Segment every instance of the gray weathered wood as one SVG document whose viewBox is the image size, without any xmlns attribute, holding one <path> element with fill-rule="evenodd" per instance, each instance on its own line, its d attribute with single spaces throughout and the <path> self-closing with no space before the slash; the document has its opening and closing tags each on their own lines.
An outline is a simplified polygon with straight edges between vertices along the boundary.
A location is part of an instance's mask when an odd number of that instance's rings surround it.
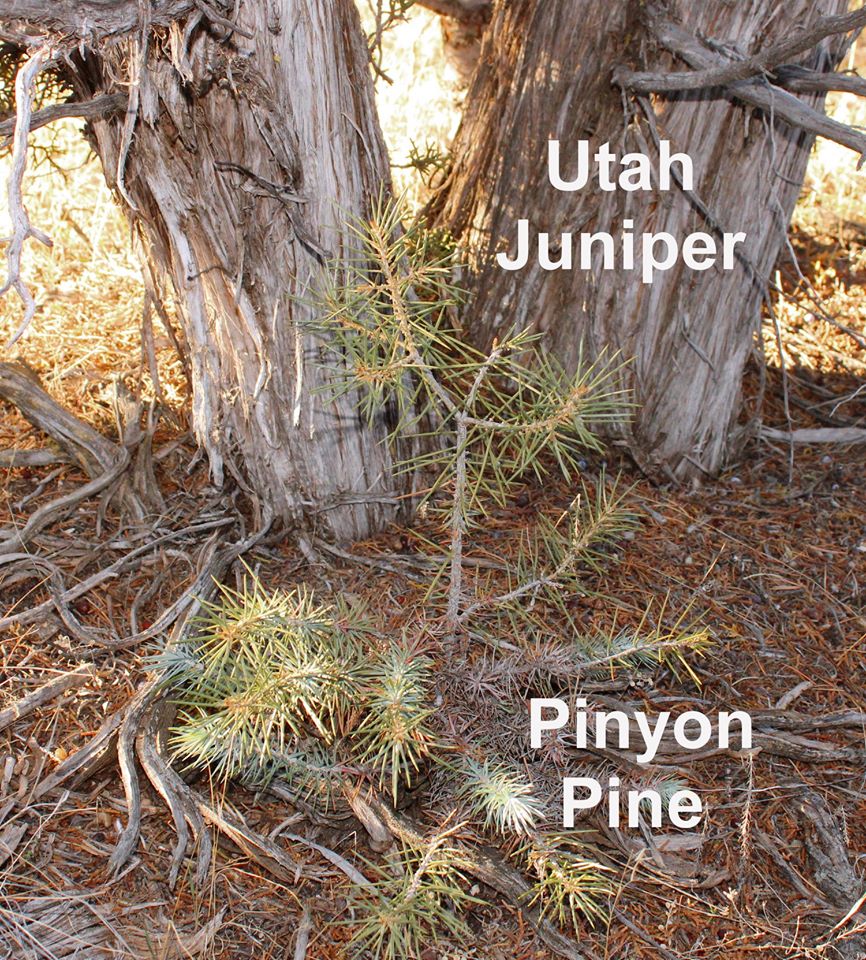
<svg viewBox="0 0 866 960">
<path fill-rule="evenodd" d="M 395 487 L 390 453 L 383 442 L 388 430 L 386 412 L 371 430 L 358 414 L 353 396 L 333 400 L 326 392 L 325 346 L 307 331 L 315 312 L 308 302 L 312 287 L 322 279 L 324 260 L 358 255 L 358 242 L 345 226 L 346 216 L 367 214 L 371 197 L 389 189 L 389 167 L 376 115 L 366 44 L 352 0 L 251 0 L 242 4 L 207 2 L 43 2 L 16 0 L 0 8 L 17 30 L 86 39 L 82 57 L 64 66 L 79 102 L 129 94 L 126 115 L 92 117 L 92 137 L 109 183 L 122 199 L 152 261 L 170 278 L 189 349 L 193 394 L 193 425 L 218 483 L 228 470 L 254 493 L 260 505 L 286 520 L 341 539 L 363 538 L 395 517 Z M 177 20 L 172 43 L 152 40 L 148 30 Z M 105 40 L 128 33 L 125 45 Z M 133 54 L 143 62 L 137 74 Z"/>
<path fill-rule="evenodd" d="M 695 72 L 657 73 L 637 73 L 626 71 L 615 71 L 614 80 L 629 91 L 643 93 L 671 91 L 682 92 L 711 85 L 715 78 L 727 95 L 749 105 L 765 111 L 775 120 L 781 120 L 795 128 L 839 142 L 862 155 L 866 153 L 866 137 L 856 129 L 832 119 L 791 93 L 768 82 L 742 80 L 723 84 L 720 78 L 733 74 L 725 58 L 709 50 L 695 38 L 693 34 L 669 20 L 657 20 L 654 25 L 654 34 L 666 49 L 695 68 Z"/>
<path fill-rule="evenodd" d="M 133 33 L 140 24 L 141 7 L 137 0 L 0 0 L 0 36 L 18 39 L 22 33 L 36 36 L 43 35 L 61 36 L 66 39 L 92 41 L 108 37 Z M 196 8 L 194 0 L 154 0 L 149 4 L 151 25 L 167 26 Z"/>
<path fill-rule="evenodd" d="M 35 710 L 49 703 L 66 691 L 84 685 L 93 675 L 93 668 L 89 665 L 83 665 L 72 670 L 61 674 L 17 700 L 9 706 L 0 711 L 0 731 L 4 730 L 18 720 L 27 716 Z"/>
<path fill-rule="evenodd" d="M 653 73 L 623 73 L 622 78 L 626 87 L 639 93 L 672 92 L 726 86 L 764 74 L 791 59 L 815 47 L 828 36 L 861 29 L 866 23 L 866 8 L 861 8 L 847 14 L 821 17 L 815 22 L 791 33 L 776 43 L 764 46 L 756 53 L 741 59 L 714 62 L 711 57 L 691 72 L 675 72 L 662 75 Z M 651 30 L 666 48 L 678 54 L 687 33 L 665 18 L 651 13 Z M 678 34 L 681 39 L 672 41 Z"/>
<path fill-rule="evenodd" d="M 682 60 L 655 45 L 639 6 L 596 0 L 515 0 L 495 6 L 454 148 L 452 174 L 430 211 L 439 223 L 452 229 L 471 259 L 475 298 L 464 322 L 483 345 L 513 324 L 534 326 L 547 334 L 548 349 L 569 366 L 575 365 L 581 340 L 592 358 L 612 348 L 631 361 L 620 377 L 638 405 L 630 417 L 625 409 L 617 431 L 646 470 L 683 479 L 716 473 L 750 432 L 740 416 L 742 372 L 758 328 L 766 283 L 775 265 L 807 162 L 813 136 L 779 121 L 779 111 L 756 114 L 717 89 L 690 91 L 635 106 L 610 81 L 614 66 L 669 73 L 682 68 Z M 748 238 L 734 270 L 692 271 L 680 264 L 644 285 L 638 271 L 601 270 L 544 271 L 535 258 L 522 270 L 506 273 L 494 261 L 495 252 L 513 249 L 516 219 L 527 216 L 534 231 L 608 232 L 618 239 L 625 218 L 633 220 L 633 233 L 668 231 L 680 241 L 690 232 L 744 231 Z M 547 140 L 560 139 L 565 175 L 569 175 L 568 155 L 580 139 L 589 139 L 593 150 L 606 141 L 619 154 L 636 150 L 656 159 L 656 137 L 693 157 L 695 191 L 604 192 L 595 181 L 575 193 L 556 192 L 547 178 Z M 809 0 L 714 4 L 676 0 L 668 5 L 668 15 L 686 35 L 735 39 L 744 53 L 785 38 L 794 24 L 807 29 L 822 15 L 847 12 L 845 0 L 816 5 Z M 841 53 L 842 41 L 803 58 L 805 68 L 827 70 Z M 818 112 L 822 95 L 806 95 L 801 104 Z"/>
<path fill-rule="evenodd" d="M 92 478 L 98 477 L 116 462 L 122 450 L 112 442 L 58 404 L 42 387 L 36 373 L 21 363 L 2 361 L 0 365 L 0 398 L 15 405 L 29 422 L 52 438 L 65 453 L 67 458 L 76 463 Z"/>
<path fill-rule="evenodd" d="M 808 93 L 823 92 L 844 92 L 866 97 L 866 79 L 852 73 L 826 73 L 806 69 L 797 65 L 786 64 L 775 70 L 773 77 L 774 83 L 792 92 Z"/>
</svg>

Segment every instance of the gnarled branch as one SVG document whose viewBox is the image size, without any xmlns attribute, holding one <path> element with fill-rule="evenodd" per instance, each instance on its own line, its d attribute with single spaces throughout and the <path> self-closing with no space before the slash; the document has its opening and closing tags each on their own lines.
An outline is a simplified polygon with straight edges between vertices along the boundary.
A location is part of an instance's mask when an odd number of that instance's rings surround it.
<svg viewBox="0 0 866 960">
<path fill-rule="evenodd" d="M 866 136 L 850 127 L 832 119 L 808 105 L 789 92 L 764 81 L 741 80 L 722 88 L 725 95 L 765 111 L 768 115 L 813 134 L 839 143 L 862 155 L 866 154 Z M 728 65 L 728 61 L 699 42 L 692 34 L 670 21 L 659 19 L 654 22 L 654 31 L 658 39 L 667 50 L 696 69 L 704 79 L 715 69 L 714 78 L 723 76 L 719 68 Z M 690 74 L 652 73 L 636 73 L 618 67 L 613 76 L 613 82 L 629 93 L 643 94 L 696 88 L 671 85 L 670 79 Z M 706 87 L 702 81 L 697 87 Z"/>
<path fill-rule="evenodd" d="M 126 108 L 127 98 L 122 92 L 100 96 L 84 102 L 70 101 L 45 107 L 32 115 L 29 128 L 31 132 L 43 126 L 64 118 L 79 118 L 87 120 L 97 119 L 123 112 Z M 0 143 L 14 134 L 17 121 L 13 118 L 0 122 Z"/>
<path fill-rule="evenodd" d="M 121 452 L 118 446 L 58 404 L 42 387 L 36 374 L 23 364 L 14 362 L 0 362 L 0 398 L 13 404 L 31 424 L 51 437 L 62 449 L 69 459 L 79 465 L 91 479 L 101 475 L 116 462 Z"/>
<path fill-rule="evenodd" d="M 0 36 L 18 42 L 25 36 L 35 34 L 39 36 L 58 35 L 70 40 L 92 42 L 104 38 L 129 34 L 138 29 L 142 6 L 135 0 L 46 0 L 4 0 L 0 5 Z M 155 0 L 151 3 L 150 21 L 153 26 L 167 26 L 195 8 L 194 0 Z"/>
<path fill-rule="evenodd" d="M 852 73 L 823 72 L 806 68 L 795 64 L 787 64 L 779 67 L 773 72 L 773 83 L 791 92 L 802 93 L 818 93 L 841 92 L 849 93 L 859 96 L 866 96 L 866 79 Z"/>
<path fill-rule="evenodd" d="M 25 307 L 24 319 L 6 345 L 7 349 L 17 341 L 27 328 L 36 312 L 36 304 L 30 289 L 21 277 L 21 262 L 24 245 L 28 239 L 34 238 L 51 247 L 51 240 L 47 235 L 32 226 L 23 199 L 23 181 L 27 160 L 28 137 L 30 133 L 33 90 L 36 78 L 43 67 L 48 54 L 47 48 L 43 48 L 34 52 L 28 61 L 18 72 L 15 83 L 16 107 L 16 118 L 11 170 L 8 181 L 7 195 L 13 234 L 6 240 L 8 244 L 7 257 L 8 265 L 7 278 L 0 290 L 0 298 L 11 289 L 15 290 Z"/>
<path fill-rule="evenodd" d="M 662 74 L 623 72 L 620 76 L 627 88 L 637 93 L 670 92 L 693 90 L 732 85 L 770 72 L 773 68 L 814 47 L 822 40 L 829 36 L 861 29 L 866 23 L 866 6 L 845 15 L 820 17 L 813 25 L 794 32 L 784 40 L 770 46 L 747 59 L 731 62 L 727 61 L 698 67 L 693 71 Z M 670 50 L 669 41 L 673 24 L 663 19 L 651 16 L 651 28 L 663 45 Z M 680 50 L 671 50 L 678 55 Z"/>
</svg>

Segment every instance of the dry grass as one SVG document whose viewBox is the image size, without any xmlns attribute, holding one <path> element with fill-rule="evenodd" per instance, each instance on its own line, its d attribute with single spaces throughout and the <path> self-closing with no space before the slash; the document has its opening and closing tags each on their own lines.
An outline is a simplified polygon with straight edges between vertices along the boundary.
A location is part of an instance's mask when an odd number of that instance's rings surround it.
<svg viewBox="0 0 866 960">
<path fill-rule="evenodd" d="M 141 383 L 142 396 L 150 400 L 154 389 L 143 363 L 140 333 L 144 290 L 138 260 L 132 248 L 130 227 L 106 186 L 100 165 L 81 136 L 80 123 L 64 120 L 54 128 L 37 131 L 26 183 L 26 202 L 31 221 L 50 235 L 54 243 L 50 249 L 31 241 L 27 246 L 23 272 L 40 307 L 28 331 L 5 358 L 26 361 L 41 377 L 49 393 L 98 429 L 114 434 L 115 422 L 112 407 L 114 377 L 126 379 L 130 385 Z M 187 397 L 181 364 L 156 320 L 155 342 L 163 394 L 168 404 L 179 410 Z M 9 295 L 0 302 L 0 338 L 4 343 L 18 327 L 22 313 L 17 296 Z M 0 176 L 5 184 L 9 167 L 8 156 L 0 162 Z M 8 234 L 8 211 L 3 208 L 0 233 Z"/>
</svg>

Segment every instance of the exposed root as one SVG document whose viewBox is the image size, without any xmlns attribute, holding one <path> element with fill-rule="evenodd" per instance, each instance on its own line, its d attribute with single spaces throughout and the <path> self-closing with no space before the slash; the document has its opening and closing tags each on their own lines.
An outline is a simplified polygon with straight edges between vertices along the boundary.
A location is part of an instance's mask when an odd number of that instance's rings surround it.
<svg viewBox="0 0 866 960">
<path fill-rule="evenodd" d="M 129 859 L 136 848 L 140 837 L 141 815 L 141 796 L 135 756 L 135 739 L 141 726 L 143 716 L 158 692 L 155 680 L 151 681 L 136 695 L 127 710 L 118 731 L 117 740 L 117 757 L 126 799 L 127 815 L 127 822 L 110 857 L 108 867 L 110 873 L 117 874 Z"/>
<path fill-rule="evenodd" d="M 0 556 L 24 549 L 38 533 L 67 516 L 80 502 L 103 491 L 120 478 L 127 468 L 130 462 L 129 454 L 124 450 L 114 465 L 105 471 L 102 475 L 77 489 L 37 509 L 20 530 L 8 529 L 0 532 L 5 534 L 5 539 L 0 542 Z"/>
<path fill-rule="evenodd" d="M 130 551 L 115 561 L 74 586 L 67 589 L 58 568 L 47 560 L 24 553 L 0 555 L 0 565 L 11 564 L 45 569 L 49 574 L 50 599 L 18 613 L 14 613 L 0 619 L 0 630 L 14 625 L 25 626 L 50 617 L 55 608 L 70 631 L 75 629 L 69 621 L 69 605 L 116 576 L 135 561 L 170 542 L 228 526 L 235 522 L 229 518 L 221 518 L 193 525 L 163 534 Z M 177 618 L 202 590 L 207 588 L 208 578 L 212 576 L 211 562 L 217 549 L 219 535 L 214 535 L 201 550 L 197 566 L 200 571 L 193 584 L 166 610 L 151 627 L 121 641 L 106 644 L 114 649 L 131 645 L 168 630 Z M 7 588 L 22 574 L 20 570 L 15 574 L 6 574 L 1 583 Z"/>
<path fill-rule="evenodd" d="M 139 759 L 148 779 L 162 797 L 172 815 L 176 836 L 168 880 L 170 888 L 174 888 L 184 859 L 190 844 L 190 828 L 198 847 L 195 876 L 196 888 L 201 888 L 207 876 L 212 854 L 212 845 L 209 833 L 191 791 L 166 760 L 164 756 L 164 735 L 174 713 L 168 701 L 163 698 L 156 701 L 148 712 L 138 741 L 137 750 Z"/>
<path fill-rule="evenodd" d="M 79 465 L 90 478 L 97 478 L 115 463 L 119 452 L 117 446 L 87 424 L 76 417 L 55 401 L 42 387 L 37 375 L 30 367 L 18 362 L 0 362 L 0 397 L 17 407 L 32 425 L 52 438 L 69 460 Z"/>
<path fill-rule="evenodd" d="M 123 712 L 119 711 L 108 718 L 98 732 L 81 748 L 61 762 L 54 770 L 35 787 L 32 799 L 37 800 L 70 781 L 74 785 L 91 778 L 114 761 L 116 757 L 118 730 L 124 718 Z"/>
<path fill-rule="evenodd" d="M 174 822 L 176 837 L 169 874 L 170 887 L 175 885 L 192 842 L 197 846 L 195 881 L 199 886 L 204 884 L 212 858 L 212 842 L 207 825 L 213 826 L 268 872 L 284 882 L 295 884 L 301 879 L 318 879 L 321 872 L 295 861 L 275 842 L 254 832 L 236 816 L 187 785 L 171 766 L 166 756 L 165 735 L 175 713 L 159 677 L 152 677 L 138 692 L 126 709 L 110 717 L 96 735 L 87 745 L 64 761 L 36 787 L 32 797 L 36 799 L 70 781 L 79 782 L 93 775 L 116 757 L 120 770 L 127 806 L 127 821 L 109 861 L 108 870 L 116 875 L 129 860 L 138 845 L 141 831 L 141 792 L 139 766 L 169 808 Z M 234 560 L 261 540 L 269 528 L 271 521 L 267 517 L 262 527 L 254 534 L 240 542 L 218 550 L 215 541 L 194 583 L 184 594 L 185 601 L 184 618 L 176 624 L 172 644 L 181 642 L 199 607 Z"/>
<path fill-rule="evenodd" d="M 36 790 L 37 797 L 75 775 L 79 779 L 92 774 L 116 749 L 127 799 L 128 820 L 108 865 L 114 873 L 121 869 L 137 847 L 142 816 L 138 765 L 171 811 L 176 836 L 168 879 L 173 888 L 191 848 L 196 848 L 195 882 L 204 884 L 212 857 L 212 843 L 208 827 L 214 827 L 267 872 L 285 883 L 296 884 L 299 879 L 323 879 L 323 872 L 295 861 L 280 845 L 249 828 L 242 820 L 188 785 L 172 767 L 166 753 L 166 733 L 175 715 L 166 690 L 153 678 L 139 692 L 121 717 L 113 717 L 87 747 L 66 761 Z M 830 903 L 841 909 L 854 905 L 860 889 L 844 842 L 822 799 L 807 793 L 799 807 L 809 827 L 809 855 L 815 865 L 815 881 L 828 900 L 816 899 L 805 885 L 802 889 L 819 908 Z M 527 904 L 531 888 L 523 876 L 492 847 L 464 845 L 461 854 L 470 875 L 498 892 L 519 910 L 554 954 L 574 960 L 591 960 L 592 955 Z M 861 751 L 803 739 L 800 732 L 861 726 L 864 718 L 856 710 L 814 718 L 789 711 L 769 711 L 755 715 L 756 739 L 763 738 L 767 752 L 808 761 L 823 761 L 833 756 L 862 761 Z M 381 850 L 396 838 L 422 849 L 429 843 L 423 827 L 376 794 L 350 796 L 351 808 Z M 588 831 L 604 846 L 630 857 L 639 856 L 651 873 L 686 886 L 706 886 L 722 881 L 726 875 L 698 881 L 687 871 L 679 870 L 677 857 L 659 855 L 650 836 L 645 847 L 634 840 L 630 845 L 619 831 Z M 368 882 L 353 865 L 338 854 L 296 835 L 286 837 L 314 849 L 356 883 Z M 660 751 L 663 766 L 696 759 L 665 740 Z M 837 937 L 841 957 L 860 957 L 858 937 Z M 756 842 L 776 861 L 782 858 L 770 838 L 759 833 Z M 620 763 L 629 759 L 622 751 L 609 750 L 607 758 Z M 176 628 L 176 641 L 182 638 L 185 624 Z M 610 703 L 625 710 L 627 705 Z"/>
<path fill-rule="evenodd" d="M 27 420 L 50 437 L 68 459 L 80 466 L 91 479 L 91 484 L 79 491 L 81 498 L 103 492 L 100 519 L 111 500 L 117 499 L 123 511 L 138 524 L 144 524 L 149 517 L 161 515 L 166 509 L 154 477 L 151 444 L 156 427 L 154 408 L 149 408 L 146 429 L 141 428 L 142 404 L 119 381 L 115 386 L 115 408 L 121 444 L 115 444 L 58 404 L 42 387 L 36 374 L 21 362 L 0 362 L 0 397 L 15 405 Z M 60 499 L 45 507 L 39 524 L 26 525 L 14 541 L 11 531 L 9 537 L 16 549 L 24 545 L 44 527 L 64 517 L 79 500 Z"/>
<path fill-rule="evenodd" d="M 60 406 L 42 388 L 36 375 L 21 363 L 0 362 L 0 397 L 14 404 L 29 421 L 52 438 L 68 458 L 79 465 L 91 479 L 87 484 L 37 509 L 20 529 L 8 528 L 0 532 L 0 555 L 22 550 L 44 529 L 68 516 L 79 503 L 92 496 L 107 494 L 106 501 L 117 493 L 125 510 L 140 524 L 149 513 L 147 502 L 134 489 L 145 490 L 156 486 L 152 474 L 129 485 L 123 478 L 133 460 L 129 448 L 116 445 Z M 135 463 L 139 470 L 150 467 L 147 459 L 138 458 Z M 146 438 L 142 432 L 136 439 L 136 445 Z"/>
<path fill-rule="evenodd" d="M 860 960 L 866 953 L 866 936 L 856 932 L 847 937 L 842 927 L 859 916 L 862 930 L 862 913 L 858 913 L 858 904 L 862 907 L 863 882 L 852 866 L 843 829 L 837 823 L 823 798 L 812 791 L 805 791 L 797 805 L 804 831 L 806 848 L 813 867 L 815 883 L 834 906 L 847 912 L 834 929 L 826 945 L 834 947 L 839 956 L 848 960 Z"/>
<path fill-rule="evenodd" d="M 128 805 L 128 820 L 110 860 L 111 871 L 121 871 L 137 848 L 141 829 L 141 771 L 166 804 L 174 823 L 175 837 L 168 874 L 168 883 L 174 887 L 187 865 L 198 886 L 205 883 L 212 858 L 212 828 L 223 835 L 272 876 L 290 885 L 304 879 L 321 880 L 335 867 L 356 884 L 370 882 L 342 855 L 291 833 L 276 842 L 257 833 L 221 803 L 197 792 L 172 768 L 165 736 L 174 718 L 168 690 L 152 677 L 122 714 L 111 719 L 97 737 L 77 755 L 65 761 L 37 790 L 36 797 L 74 777 L 84 778 L 117 754 Z M 815 867 L 815 884 L 824 893 L 821 897 L 807 880 L 795 883 L 796 867 L 788 864 L 771 829 L 765 832 L 752 823 L 749 837 L 774 867 L 790 877 L 795 889 L 818 910 L 835 909 L 842 926 L 832 943 L 843 957 L 858 957 L 856 922 L 843 923 L 846 909 L 857 917 L 857 880 L 838 830 L 820 801 L 810 801 L 803 813 L 810 825 L 808 853 Z M 862 731 L 866 715 L 853 709 L 815 716 L 789 709 L 753 710 L 754 751 L 807 763 L 843 762 L 863 767 L 866 753 L 846 731 Z M 697 849 L 685 842 L 703 843 L 707 838 L 653 835 L 648 829 L 641 835 L 602 828 L 581 835 L 588 845 L 599 847 L 599 860 L 609 866 L 640 863 L 643 879 L 682 891 L 703 890 L 734 878 L 717 861 L 698 864 L 676 853 Z M 465 843 L 461 852 L 467 872 L 519 909 L 554 955 L 580 960 L 593 955 L 528 905 L 531 886 L 525 877 L 495 849 Z M 389 802 L 374 794 L 347 794 L 350 808 L 381 850 L 396 838 L 423 849 L 430 844 L 426 826 L 395 810 Z M 185 595 L 189 601 L 176 621 L 172 643 L 183 643 L 199 604 L 210 594 L 214 579 L 223 579 L 234 559 L 261 539 L 262 531 L 239 543 L 223 548 L 216 532 L 202 553 L 198 576 Z M 727 750 L 686 751 L 666 732 L 658 749 L 657 768 L 668 773 L 723 754 L 743 759 L 742 746 L 734 734 Z M 635 710 L 613 680 L 581 686 L 599 707 L 631 713 Z M 618 767 L 637 765 L 634 753 L 609 748 L 597 754 Z M 312 867 L 296 859 L 299 844 L 311 848 L 329 863 Z M 617 910 L 621 922 L 647 943 L 655 943 L 637 920 Z M 823 739 L 823 735 L 836 730 L 838 743 Z M 296 803 L 290 792 L 282 792 L 285 802 Z M 539 677 L 547 672 L 534 661 Z M 838 890 L 828 888 L 832 880 L 838 881 Z"/>
</svg>

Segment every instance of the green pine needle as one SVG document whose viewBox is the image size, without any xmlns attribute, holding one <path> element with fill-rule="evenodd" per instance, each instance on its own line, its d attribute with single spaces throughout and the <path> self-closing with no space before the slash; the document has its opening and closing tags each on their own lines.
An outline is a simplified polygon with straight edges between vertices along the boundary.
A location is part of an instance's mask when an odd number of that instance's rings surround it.
<svg viewBox="0 0 866 960">
<path fill-rule="evenodd" d="M 443 934 L 458 943 L 469 939 L 469 930 L 458 912 L 470 904 L 482 902 L 464 892 L 468 882 L 463 872 L 463 861 L 459 851 L 445 843 L 449 832 L 434 840 L 424 852 L 405 845 L 388 870 L 378 869 L 379 879 L 368 886 L 353 888 L 350 904 L 355 917 L 352 945 L 352 957 L 369 955 L 374 960 L 403 960 L 420 957 L 430 944 L 441 944 Z"/>
<path fill-rule="evenodd" d="M 533 794 L 533 786 L 525 777 L 502 764 L 486 760 L 481 763 L 468 758 L 459 772 L 463 779 L 459 792 L 470 804 L 474 815 L 483 821 L 485 827 L 493 829 L 502 834 L 529 834 L 543 817 L 543 807 Z"/>
<path fill-rule="evenodd" d="M 569 927 L 579 934 L 584 921 L 592 927 L 607 920 L 606 904 L 612 897 L 611 869 L 582 855 L 580 845 L 571 838 L 558 836 L 538 839 L 523 848 L 523 853 L 536 880 L 530 892 L 529 906 L 538 906 L 542 917 L 554 921 L 563 927 Z"/>
</svg>

